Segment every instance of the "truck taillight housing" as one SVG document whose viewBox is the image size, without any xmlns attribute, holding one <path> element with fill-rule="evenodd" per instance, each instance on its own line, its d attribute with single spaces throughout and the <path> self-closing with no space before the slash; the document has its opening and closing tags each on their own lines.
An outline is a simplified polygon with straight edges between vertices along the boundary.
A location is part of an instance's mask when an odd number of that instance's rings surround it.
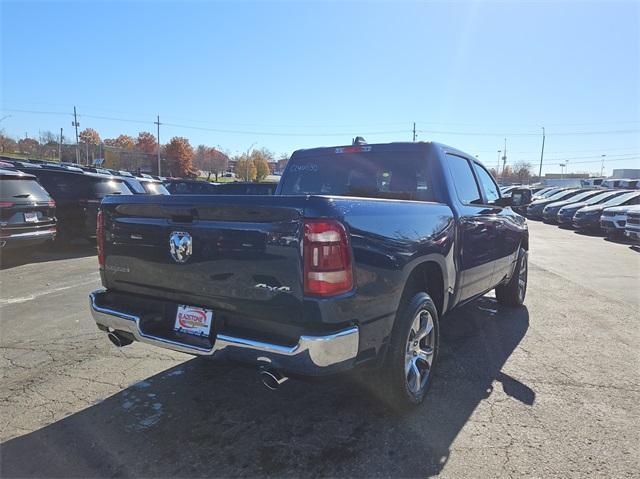
<svg viewBox="0 0 640 479">
<path fill-rule="evenodd" d="M 104 219 L 103 212 L 100 210 L 97 215 L 96 238 L 99 265 L 101 268 L 104 267 L 105 262 L 104 249 Z"/>
<path fill-rule="evenodd" d="M 304 262 L 304 289 L 305 295 L 314 296 L 331 296 L 341 294 L 350 291 L 353 287 L 352 261 L 347 233 L 343 225 L 337 221 L 327 220 L 305 220 L 304 227 L 303 258 Z"/>
</svg>

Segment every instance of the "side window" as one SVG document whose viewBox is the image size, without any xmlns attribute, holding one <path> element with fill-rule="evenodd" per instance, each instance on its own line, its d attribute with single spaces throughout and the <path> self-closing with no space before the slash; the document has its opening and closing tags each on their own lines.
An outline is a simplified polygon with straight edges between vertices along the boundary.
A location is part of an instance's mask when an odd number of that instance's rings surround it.
<svg viewBox="0 0 640 479">
<path fill-rule="evenodd" d="M 485 197 L 488 204 L 493 204 L 500 196 L 499 190 L 495 182 L 489 173 L 481 166 L 474 162 L 474 167 L 480 183 L 482 189 Z"/>
<path fill-rule="evenodd" d="M 458 156 L 447 154 L 448 163 L 453 179 L 458 198 L 463 204 L 481 204 L 482 201 L 475 178 L 468 160 Z"/>
</svg>

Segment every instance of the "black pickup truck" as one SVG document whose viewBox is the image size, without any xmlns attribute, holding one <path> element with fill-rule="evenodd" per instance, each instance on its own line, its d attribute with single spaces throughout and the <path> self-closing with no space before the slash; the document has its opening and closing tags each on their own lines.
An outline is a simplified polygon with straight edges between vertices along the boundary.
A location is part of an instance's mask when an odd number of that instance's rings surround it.
<svg viewBox="0 0 640 479">
<path fill-rule="evenodd" d="M 470 155 L 440 144 L 423 142 L 346 146 L 295 151 L 273 196 L 109 196 L 102 203 L 98 221 L 98 250 L 103 289 L 90 294 L 91 312 L 97 324 L 118 347 L 137 341 L 197 355 L 221 356 L 257 365 L 267 386 L 276 387 L 290 375 L 324 375 L 363 365 L 380 368 L 386 394 L 399 405 L 420 404 L 430 384 L 438 354 L 439 320 L 450 310 L 495 289 L 498 302 L 516 307 L 524 303 L 527 281 L 528 232 L 525 219 L 512 211 L 489 172 Z"/>
</svg>

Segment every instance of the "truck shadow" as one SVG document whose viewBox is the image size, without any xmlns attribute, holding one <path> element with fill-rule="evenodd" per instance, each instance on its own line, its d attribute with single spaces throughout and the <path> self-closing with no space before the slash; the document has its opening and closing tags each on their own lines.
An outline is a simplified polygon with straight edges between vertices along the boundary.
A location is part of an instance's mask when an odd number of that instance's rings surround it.
<svg viewBox="0 0 640 479">
<path fill-rule="evenodd" d="M 536 393 L 519 381 L 500 371 L 526 333 L 529 323 L 528 310 L 501 308 L 492 298 L 483 298 L 445 317 L 442 323 L 440 361 L 429 396 L 422 406 L 408 413 L 400 413 L 383 407 L 367 377 L 375 376 L 375 371 L 352 373 L 320 381 L 288 381 L 279 391 L 269 391 L 260 384 L 255 371 L 198 358 L 142 381 L 96 404 L 41 429 L 5 442 L 2 446 L 0 465 L 4 477 L 187 476 L 366 476 L 422 477 L 438 474 L 448 460 L 452 443 L 482 401 L 491 395 L 498 381 L 506 394 L 526 405 L 534 404 Z"/>
<path fill-rule="evenodd" d="M 39 263 L 79 258 L 97 255 L 95 244 L 81 239 L 77 239 L 64 246 L 58 246 L 54 247 L 49 244 L 44 244 L 33 248 L 4 251 L 0 254 L 0 270 L 5 270 L 32 263 Z"/>
</svg>

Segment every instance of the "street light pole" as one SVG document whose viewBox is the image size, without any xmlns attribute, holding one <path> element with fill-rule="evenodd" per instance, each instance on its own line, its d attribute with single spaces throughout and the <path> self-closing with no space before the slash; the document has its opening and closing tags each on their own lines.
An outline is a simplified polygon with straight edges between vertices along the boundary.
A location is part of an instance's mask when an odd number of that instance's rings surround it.
<svg viewBox="0 0 640 479">
<path fill-rule="evenodd" d="M 500 162 L 502 149 L 497 151 L 498 155 L 498 159 L 496 171 L 496 176 L 499 176 L 500 166 Z"/>
<path fill-rule="evenodd" d="M 159 115 L 157 116 L 157 120 L 158 121 L 154 122 L 157 126 L 157 164 L 158 176 L 161 176 L 161 168 L 160 147 L 160 124 Z"/>
<path fill-rule="evenodd" d="M 601 156 L 602 160 L 601 165 L 601 175 L 599 176 L 603 177 L 604 175 L 604 165 L 606 154 L 602 154 Z"/>
<path fill-rule="evenodd" d="M 59 154 L 58 159 L 59 157 L 59 162 L 61 162 L 61 150 L 63 138 L 63 129 L 61 126 L 60 130 L 59 149 L 58 149 Z"/>
<path fill-rule="evenodd" d="M 544 149 L 545 141 L 545 129 L 546 128 L 542 127 L 543 136 L 542 137 L 542 144 L 540 161 L 539 172 L 539 181 L 541 180 L 541 176 L 543 160 Z"/>
<path fill-rule="evenodd" d="M 76 163 L 79 164 L 80 162 L 80 157 L 78 141 L 78 126 L 80 125 L 77 119 L 76 107 L 74 105 L 74 120 L 71 125 L 75 127 L 76 146 L 75 144 L 76 156 Z"/>
</svg>

